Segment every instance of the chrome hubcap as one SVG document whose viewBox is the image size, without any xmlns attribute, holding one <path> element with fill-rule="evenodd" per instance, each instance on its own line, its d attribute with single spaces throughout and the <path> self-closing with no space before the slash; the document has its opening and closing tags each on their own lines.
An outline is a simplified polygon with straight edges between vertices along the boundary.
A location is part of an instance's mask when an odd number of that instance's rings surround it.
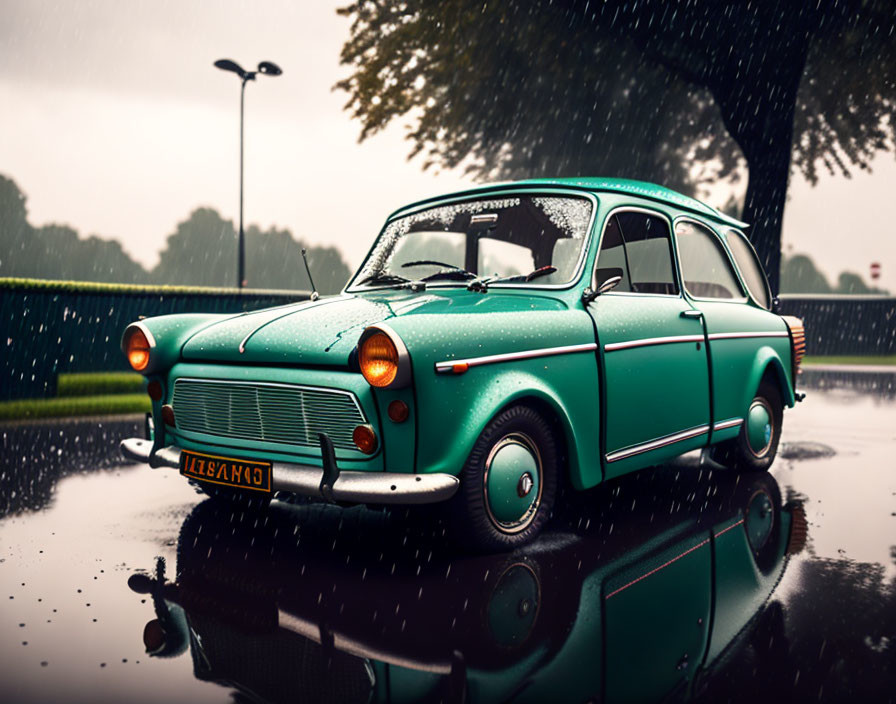
<svg viewBox="0 0 896 704">
<path fill-rule="evenodd" d="M 529 526 L 537 513 L 542 494 L 542 463 L 541 456 L 534 442 L 527 435 L 520 433 L 511 433 L 499 440 L 492 448 L 486 460 L 483 481 L 483 490 L 488 517 L 497 529 L 508 534 L 520 533 Z"/>
</svg>

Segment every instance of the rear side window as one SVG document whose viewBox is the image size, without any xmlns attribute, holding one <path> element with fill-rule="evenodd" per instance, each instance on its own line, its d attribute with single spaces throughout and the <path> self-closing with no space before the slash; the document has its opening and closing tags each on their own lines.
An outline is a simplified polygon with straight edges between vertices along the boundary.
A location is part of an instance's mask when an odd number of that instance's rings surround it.
<svg viewBox="0 0 896 704">
<path fill-rule="evenodd" d="M 727 254 L 718 238 L 709 229 L 689 221 L 680 221 L 676 226 L 676 235 L 683 281 L 686 289 L 692 296 L 700 298 L 732 299 L 743 298 L 743 293 Z"/>
<path fill-rule="evenodd" d="M 753 248 L 741 232 L 729 229 L 725 234 L 727 244 L 733 255 L 737 265 L 750 293 L 756 302 L 767 309 L 771 308 L 770 294 L 766 277 L 756 254 Z"/>
<path fill-rule="evenodd" d="M 605 229 L 595 278 L 597 287 L 612 276 L 621 276 L 622 280 L 614 290 L 623 292 L 677 295 L 679 290 L 675 279 L 672 259 L 670 231 L 666 220 L 658 216 L 636 211 L 614 213 L 608 221 Z"/>
</svg>

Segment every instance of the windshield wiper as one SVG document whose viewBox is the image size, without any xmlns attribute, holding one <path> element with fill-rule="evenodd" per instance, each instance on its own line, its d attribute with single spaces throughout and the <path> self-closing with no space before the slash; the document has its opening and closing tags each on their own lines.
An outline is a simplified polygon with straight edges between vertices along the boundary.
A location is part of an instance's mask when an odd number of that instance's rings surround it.
<svg viewBox="0 0 896 704">
<path fill-rule="evenodd" d="M 449 280 L 460 281 L 466 281 L 476 278 L 476 274 L 465 270 L 456 269 L 437 272 L 431 275 L 422 278 L 421 281 Z"/>
<path fill-rule="evenodd" d="M 421 281 L 450 280 L 464 281 L 476 278 L 476 274 L 453 264 L 432 260 L 417 260 L 401 264 L 402 268 L 427 265 L 445 267 L 446 269 L 422 278 Z"/>
<path fill-rule="evenodd" d="M 411 280 L 401 276 L 384 272 L 379 272 L 366 277 L 357 283 L 361 285 L 372 283 L 377 284 L 395 285 L 408 284 L 412 283 Z"/>
<path fill-rule="evenodd" d="M 548 266 L 541 267 L 525 275 L 517 275 L 494 278 L 488 280 L 488 283 L 496 283 L 529 282 L 537 278 L 555 273 L 557 271 L 556 267 L 548 265 Z"/>
</svg>

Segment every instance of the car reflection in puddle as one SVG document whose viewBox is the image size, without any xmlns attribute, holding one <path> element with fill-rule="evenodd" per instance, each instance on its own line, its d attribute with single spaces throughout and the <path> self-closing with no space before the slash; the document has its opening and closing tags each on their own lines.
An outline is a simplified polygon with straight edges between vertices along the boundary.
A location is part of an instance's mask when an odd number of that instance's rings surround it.
<svg viewBox="0 0 896 704">
<path fill-rule="evenodd" d="M 806 518 L 798 503 L 782 507 L 779 486 L 770 474 L 751 475 L 669 468 L 645 472 L 574 500 L 551 530 L 529 548 L 511 554 L 460 556 L 432 548 L 433 539 L 408 526 L 408 518 L 365 510 L 346 512 L 318 506 L 272 506 L 265 518 L 242 515 L 208 501 L 196 507 L 183 524 L 178 544 L 176 574 L 172 580 L 162 559 L 149 574 L 132 575 L 128 583 L 132 591 L 151 594 L 155 613 L 142 634 L 148 653 L 162 657 L 191 652 L 195 676 L 274 703 L 302 697 L 313 701 L 649 701 L 696 697 L 743 647 L 773 647 L 774 637 L 756 635 L 769 624 L 783 628 L 779 605 L 770 599 L 792 555 L 806 545 Z"/>
</svg>

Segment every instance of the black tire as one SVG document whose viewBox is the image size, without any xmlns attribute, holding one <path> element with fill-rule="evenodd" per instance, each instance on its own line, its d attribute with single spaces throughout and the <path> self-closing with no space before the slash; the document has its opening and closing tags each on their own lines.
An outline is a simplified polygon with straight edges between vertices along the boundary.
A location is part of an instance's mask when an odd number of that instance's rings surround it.
<svg viewBox="0 0 896 704">
<path fill-rule="evenodd" d="M 783 403 L 780 392 L 776 384 L 765 379 L 760 385 L 749 407 L 737 437 L 713 447 L 711 459 L 725 466 L 738 471 L 766 471 L 771 467 L 776 455 L 781 435 L 783 416 Z M 749 435 L 749 415 L 758 404 L 768 413 L 770 430 L 765 444 L 757 449 L 751 446 Z"/>
<path fill-rule="evenodd" d="M 460 475 L 462 485 L 447 506 L 449 539 L 457 546 L 469 551 L 490 552 L 509 550 L 529 543 L 540 533 L 548 519 L 555 500 L 560 458 L 554 428 L 534 409 L 523 404 L 505 409 L 490 421 L 477 440 Z M 530 474 L 528 483 L 520 476 L 518 490 L 520 499 L 524 501 L 529 491 L 537 491 L 531 506 L 518 520 L 503 523 L 491 509 L 488 494 L 489 471 L 498 451 L 514 443 L 529 452 L 534 461 L 536 476 Z"/>
</svg>

